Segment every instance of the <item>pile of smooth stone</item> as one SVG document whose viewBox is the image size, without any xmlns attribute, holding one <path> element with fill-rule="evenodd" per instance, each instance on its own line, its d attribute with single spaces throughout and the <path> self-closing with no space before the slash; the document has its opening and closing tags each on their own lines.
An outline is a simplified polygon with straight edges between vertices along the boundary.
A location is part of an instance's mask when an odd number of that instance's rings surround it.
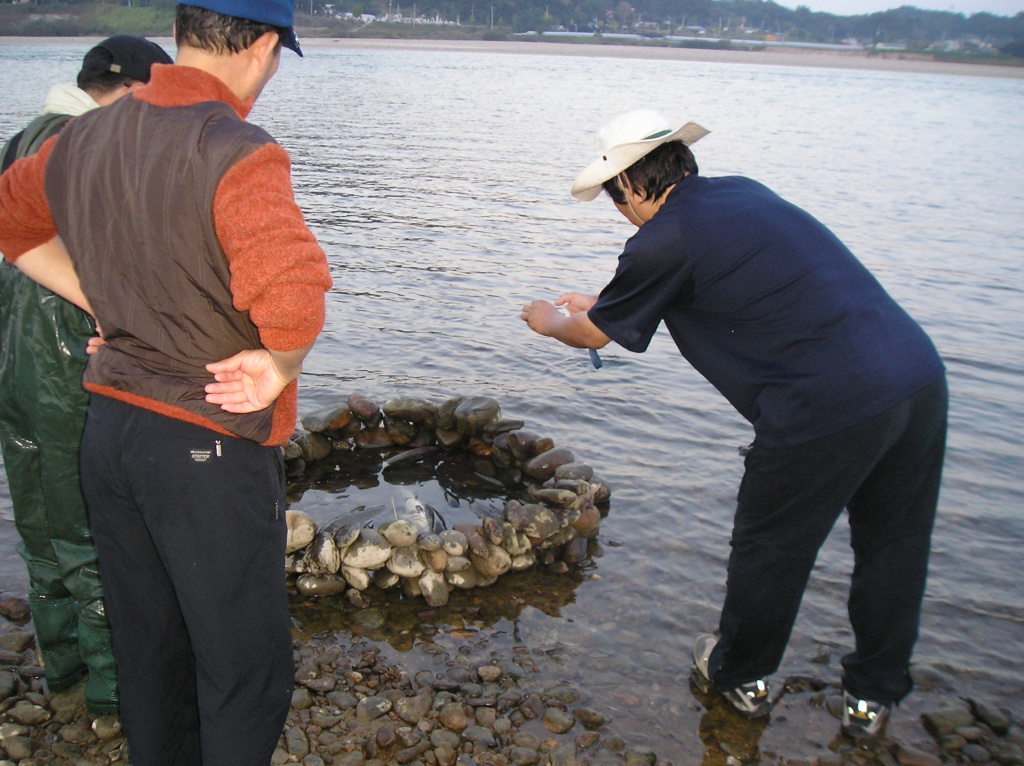
<svg viewBox="0 0 1024 766">
<path fill-rule="evenodd" d="M 507 484 L 489 476 L 501 476 L 527 490 L 530 503 L 510 498 L 495 515 L 481 515 L 478 523 L 456 524 L 450 529 L 412 494 L 377 526 L 339 519 L 320 527 L 303 511 L 288 511 L 288 542 L 285 570 L 297 576 L 296 587 L 302 594 L 324 596 L 344 593 L 356 604 L 366 603 L 361 594 L 372 585 L 385 590 L 400 587 L 407 597 L 421 596 L 432 606 L 445 605 L 453 588 L 464 589 L 491 585 L 503 574 L 544 565 L 562 573 L 587 557 L 587 541 L 597 535 L 602 514 L 596 505 L 609 501 L 610 491 L 588 465 L 576 461 L 572 452 L 549 438 L 522 430 L 523 421 L 503 419 L 498 401 L 488 397 L 454 397 L 438 405 L 422 398 L 396 397 L 381 406 L 360 393 L 352 393 L 344 404 L 306 416 L 284 451 L 288 476 L 299 477 L 316 461 L 345 459 L 337 453 L 354 450 L 400 451 L 385 461 L 384 466 L 420 459 L 441 450 L 464 450 L 485 464 L 475 474 L 501 488 Z"/>
</svg>

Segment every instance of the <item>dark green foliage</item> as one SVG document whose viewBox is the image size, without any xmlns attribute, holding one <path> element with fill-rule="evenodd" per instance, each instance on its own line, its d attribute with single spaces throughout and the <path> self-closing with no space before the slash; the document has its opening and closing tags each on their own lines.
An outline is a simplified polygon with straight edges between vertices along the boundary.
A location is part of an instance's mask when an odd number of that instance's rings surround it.
<svg viewBox="0 0 1024 766">
<path fill-rule="evenodd" d="M 68 2 L 38 2 L 22 5 L 0 5 L 0 35 L 49 36 L 93 36 L 102 37 L 118 34 L 129 34 L 153 37 L 169 37 L 173 26 L 175 3 L 171 0 L 132 0 L 132 7 L 126 7 L 126 3 Z"/>
<path fill-rule="evenodd" d="M 975 52 L 999 48 L 1007 56 L 1017 56 L 1014 46 L 1024 39 L 1024 12 L 1010 18 L 981 12 L 970 16 L 949 11 L 928 11 L 905 5 L 882 12 L 850 16 L 813 12 L 804 5 L 792 10 L 769 0 L 407 0 L 297 0 L 296 26 L 307 34 L 344 34 L 360 24 L 348 24 L 327 14 L 329 4 L 337 15 L 344 12 L 382 16 L 389 12 L 432 19 L 439 17 L 473 29 L 472 35 L 497 34 L 507 36 L 510 32 L 567 30 L 585 36 L 614 32 L 636 32 L 654 40 L 667 35 L 700 37 L 685 27 L 703 27 L 707 37 L 760 40 L 767 34 L 784 41 L 820 42 L 899 43 L 920 51 L 956 40 L 963 51 Z M 131 33 L 154 35 L 169 35 L 175 0 L 35 0 L 23 5 L 0 4 L 0 34 L 58 35 Z M 405 25 L 387 24 L 395 36 L 464 37 L 468 30 L 457 32 L 440 25 L 417 25 L 415 35 L 396 28 Z M 361 29 L 359 34 L 385 35 L 372 24 Z M 46 14 L 47 20 L 30 21 L 30 16 Z"/>
<path fill-rule="evenodd" d="M 1024 59 L 1024 39 L 1018 39 L 1004 45 L 999 50 L 1004 54 L 1015 58 Z"/>
</svg>

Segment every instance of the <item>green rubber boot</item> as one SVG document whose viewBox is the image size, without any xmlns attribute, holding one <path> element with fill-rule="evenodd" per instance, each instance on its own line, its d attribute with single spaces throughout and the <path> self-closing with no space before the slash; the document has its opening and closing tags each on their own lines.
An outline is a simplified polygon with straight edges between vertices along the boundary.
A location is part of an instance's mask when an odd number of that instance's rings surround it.
<svg viewBox="0 0 1024 766">
<path fill-rule="evenodd" d="M 77 600 L 72 597 L 50 598 L 29 594 L 29 601 L 37 642 L 44 668 L 47 687 L 50 692 L 61 692 L 73 686 L 88 671 L 79 651 L 80 638 L 78 630 L 80 608 Z"/>
<path fill-rule="evenodd" d="M 95 717 L 117 715 L 119 708 L 119 700 L 116 676 L 116 665 L 112 650 L 110 629 L 105 616 L 104 604 L 102 598 L 83 604 L 79 620 L 78 646 L 81 657 L 88 668 L 88 679 L 86 683 L 85 694 L 88 712 Z"/>
</svg>

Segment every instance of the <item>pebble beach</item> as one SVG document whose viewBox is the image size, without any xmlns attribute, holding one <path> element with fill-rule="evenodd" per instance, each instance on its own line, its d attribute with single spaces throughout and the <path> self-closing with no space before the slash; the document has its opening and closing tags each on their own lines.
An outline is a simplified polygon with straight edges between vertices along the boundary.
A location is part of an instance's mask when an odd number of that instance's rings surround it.
<svg viewBox="0 0 1024 766">
<path fill-rule="evenodd" d="M 548 672 L 557 659 L 522 644 L 500 649 L 486 630 L 452 629 L 426 645 L 416 666 L 397 661 L 386 648 L 342 630 L 305 634 L 297 628 L 294 644 L 296 675 L 291 711 L 271 764 L 314 766 L 385 766 L 396 763 L 417 766 L 510 766 L 607 764 L 613 766 L 770 763 L 803 766 L 994 764 L 1017 766 L 1024 763 L 1024 729 L 1011 713 L 985 701 L 949 696 L 921 716 L 928 735 L 912 740 L 893 734 L 862 744 L 838 735 L 826 754 L 803 759 L 765 751 L 757 743 L 766 726 L 790 718 L 806 719 L 811 725 L 838 732 L 838 722 L 830 714 L 838 690 L 812 678 L 790 677 L 779 686 L 770 720 L 747 721 L 738 717 L 718 695 L 703 695 L 692 685 L 680 694 L 705 709 L 700 730 L 705 752 L 672 761 L 637 743 L 635 733 L 619 725 L 605 700 L 589 700 L 571 683 L 553 683 Z M 93 719 L 85 710 L 83 684 L 55 696 L 44 692 L 31 629 L 24 626 L 28 603 L 6 595 L 1 606 L 8 619 L 0 628 L 0 765 L 130 766 L 130 753 L 116 717 Z M 480 607 L 467 606 L 468 617 Z"/>
</svg>

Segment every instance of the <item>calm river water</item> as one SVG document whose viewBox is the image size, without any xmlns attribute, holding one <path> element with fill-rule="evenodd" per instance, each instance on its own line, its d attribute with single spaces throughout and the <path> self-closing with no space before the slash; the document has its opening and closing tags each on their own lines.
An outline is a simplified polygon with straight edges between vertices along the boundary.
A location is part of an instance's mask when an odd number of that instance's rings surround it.
<svg viewBox="0 0 1024 766">
<path fill-rule="evenodd" d="M 651 105 L 677 121 L 696 120 L 713 132 L 694 149 L 704 175 L 744 174 L 764 182 L 829 224 L 931 335 L 948 365 L 952 399 L 950 443 L 917 661 L 943 671 L 960 693 L 988 696 L 1024 715 L 1024 592 L 1021 563 L 1024 526 L 1024 80 L 731 64 L 449 51 L 349 49 L 310 41 L 303 61 L 289 54 L 251 116 L 291 152 L 298 201 L 329 256 L 336 285 L 329 297 L 327 328 L 305 367 L 300 408 L 307 413 L 359 390 L 381 401 L 396 395 L 486 394 L 499 399 L 504 413 L 572 448 L 614 488 L 612 501 L 587 578 L 567 584 L 541 579 L 538 593 L 523 585 L 513 614 L 499 617 L 487 629 L 558 657 L 557 672 L 610 706 L 640 741 L 680 763 L 699 763 L 698 705 L 686 684 L 693 635 L 715 627 L 723 590 L 731 517 L 742 464 L 736 448 L 751 441 L 751 429 L 679 355 L 663 330 L 643 356 L 609 345 L 600 371 L 591 368 L 586 354 L 530 334 L 518 316 L 522 303 L 572 289 L 597 292 L 613 272 L 618 249 L 632 229 L 603 198 L 588 205 L 571 200 L 567 188 L 590 156 L 594 129 L 618 111 Z M 838 658 L 852 646 L 844 606 L 851 556 L 842 522 L 821 553 L 781 673 L 838 678 Z M 50 82 L 73 79 L 87 41 L 0 42 L 4 80 L 0 135 L 10 135 L 35 113 Z M 382 502 L 390 490 L 377 480 L 313 488 L 297 504 L 322 520 L 361 503 Z M 5 484 L 0 483 L 1 533 L 7 552 L 0 563 L 0 587 L 25 592 Z M 798 752 L 802 733 L 770 734 L 763 734 L 761 748 Z M 415 491 L 439 508 L 446 500 L 428 476 Z M 416 651 L 396 639 L 389 650 L 416 663 Z M 937 694 L 924 689 L 904 705 L 911 712 Z M 821 644 L 831 649 L 828 666 L 819 665 Z"/>
</svg>

